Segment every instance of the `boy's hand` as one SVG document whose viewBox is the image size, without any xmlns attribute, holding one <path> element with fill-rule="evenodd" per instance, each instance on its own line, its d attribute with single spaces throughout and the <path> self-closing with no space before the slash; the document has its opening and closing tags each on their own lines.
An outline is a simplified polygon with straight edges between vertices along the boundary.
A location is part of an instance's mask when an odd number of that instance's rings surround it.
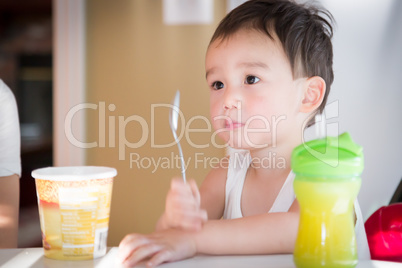
<svg viewBox="0 0 402 268">
<path fill-rule="evenodd" d="M 173 179 L 171 183 L 171 187 L 167 195 L 165 209 L 165 211 L 160 220 L 157 227 L 158 230 L 172 228 L 177 228 L 194 231 L 199 230 L 202 228 L 203 223 L 207 221 L 207 211 L 200 209 L 200 194 L 197 186 L 194 180 L 187 181 L 189 183 L 184 183 L 182 179 Z"/>
<path fill-rule="evenodd" d="M 196 253 L 196 244 L 190 232 L 172 229 L 156 232 L 149 235 L 133 234 L 127 235 L 121 242 L 119 246 L 118 257 L 118 261 L 126 267 L 131 267 L 146 259 L 150 259 L 146 264 L 147 267 L 152 267 L 160 264 L 166 262 L 176 261 L 188 258 L 194 256 Z"/>
</svg>

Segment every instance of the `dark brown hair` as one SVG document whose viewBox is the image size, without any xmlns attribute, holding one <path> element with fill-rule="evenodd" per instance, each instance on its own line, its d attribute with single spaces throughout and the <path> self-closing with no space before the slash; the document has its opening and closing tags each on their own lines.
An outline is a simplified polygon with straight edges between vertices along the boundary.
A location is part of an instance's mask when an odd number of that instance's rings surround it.
<svg viewBox="0 0 402 268">
<path fill-rule="evenodd" d="M 212 38 L 210 43 L 218 39 L 225 40 L 241 29 L 247 29 L 260 31 L 266 34 L 273 40 L 276 34 L 290 62 L 292 69 L 294 78 L 318 76 L 322 77 L 326 83 L 326 90 L 323 101 L 318 110 L 321 113 L 324 109 L 334 76 L 332 67 L 333 61 L 333 53 L 331 40 L 333 33 L 333 29 L 331 25 L 334 21 L 332 15 L 326 10 L 310 4 L 299 4 L 293 1 L 287 0 L 249 0 L 233 10 L 221 21 Z"/>
</svg>

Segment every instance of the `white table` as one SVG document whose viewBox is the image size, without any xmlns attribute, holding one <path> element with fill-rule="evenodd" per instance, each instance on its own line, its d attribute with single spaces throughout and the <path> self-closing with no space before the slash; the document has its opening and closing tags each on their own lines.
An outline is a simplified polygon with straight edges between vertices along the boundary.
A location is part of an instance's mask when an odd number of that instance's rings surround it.
<svg viewBox="0 0 402 268">
<path fill-rule="evenodd" d="M 35 268 L 53 268 L 70 267 L 79 268 L 83 267 L 100 268 L 122 267 L 115 262 L 115 258 L 117 253 L 117 248 L 113 247 L 108 249 L 107 253 L 104 257 L 93 260 L 85 261 L 60 261 L 49 259 L 44 257 L 42 248 L 12 249 L 0 249 L 0 267 L 5 268 L 22 268 L 26 267 Z M 263 255 L 241 256 L 197 256 L 193 258 L 177 262 L 164 264 L 159 267 L 166 268 L 185 268 L 189 267 L 193 268 L 204 267 L 211 268 L 218 267 L 216 268 L 261 267 L 286 268 L 294 268 L 293 257 L 291 254 L 284 254 L 282 255 Z M 357 266 L 359 268 L 402 268 L 402 263 L 387 262 L 379 261 L 360 261 Z M 138 267 L 144 267 L 144 265 L 139 265 Z"/>
</svg>

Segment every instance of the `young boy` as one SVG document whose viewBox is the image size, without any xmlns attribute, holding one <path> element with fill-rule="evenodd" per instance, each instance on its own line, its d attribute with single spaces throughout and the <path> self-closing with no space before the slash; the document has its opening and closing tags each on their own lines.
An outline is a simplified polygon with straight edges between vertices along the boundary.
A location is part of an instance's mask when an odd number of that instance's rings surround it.
<svg viewBox="0 0 402 268">
<path fill-rule="evenodd" d="M 293 253 L 299 218 L 299 207 L 292 188 L 294 175 L 291 171 L 290 161 L 292 149 L 303 142 L 303 131 L 310 123 L 315 114 L 323 110 L 333 80 L 332 61 L 332 26 L 321 14 L 332 20 L 329 12 L 283 0 L 251 0 L 236 8 L 223 19 L 212 38 L 206 54 L 206 77 L 210 90 L 210 109 L 212 121 L 217 134 L 231 147 L 243 150 L 232 154 L 208 174 L 199 191 L 194 181 L 184 184 L 179 179 L 173 180 L 166 201 L 166 208 L 158 223 L 156 232 L 149 235 L 129 234 L 120 243 L 119 258 L 124 265 L 131 266 L 146 258 L 150 258 L 147 265 L 153 266 L 163 262 L 179 260 L 193 256 L 197 253 L 210 254 L 258 254 Z"/>
</svg>

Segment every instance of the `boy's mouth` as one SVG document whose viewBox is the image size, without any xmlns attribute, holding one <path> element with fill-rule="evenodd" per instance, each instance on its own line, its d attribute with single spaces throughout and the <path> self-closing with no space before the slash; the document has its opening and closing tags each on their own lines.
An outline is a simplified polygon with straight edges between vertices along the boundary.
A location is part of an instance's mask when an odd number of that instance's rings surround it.
<svg viewBox="0 0 402 268">
<path fill-rule="evenodd" d="M 229 119 L 228 119 L 226 120 L 225 121 L 225 129 L 233 130 L 234 129 L 239 128 L 244 126 L 244 124 L 242 123 L 237 122 Z"/>
</svg>

